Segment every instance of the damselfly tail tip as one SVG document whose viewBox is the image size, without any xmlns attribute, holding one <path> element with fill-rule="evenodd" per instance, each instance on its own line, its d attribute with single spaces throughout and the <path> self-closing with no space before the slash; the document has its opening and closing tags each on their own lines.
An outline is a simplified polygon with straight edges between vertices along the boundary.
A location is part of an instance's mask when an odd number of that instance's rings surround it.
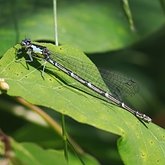
<svg viewBox="0 0 165 165">
<path fill-rule="evenodd" d="M 150 123 L 152 120 L 150 117 L 137 111 L 136 114 L 137 117 L 148 123 Z"/>
</svg>

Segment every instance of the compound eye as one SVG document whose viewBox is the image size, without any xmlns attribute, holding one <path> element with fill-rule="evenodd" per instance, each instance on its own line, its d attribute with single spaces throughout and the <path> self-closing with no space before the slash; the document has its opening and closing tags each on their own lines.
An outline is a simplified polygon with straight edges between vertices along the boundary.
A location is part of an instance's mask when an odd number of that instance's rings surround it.
<svg viewBox="0 0 165 165">
<path fill-rule="evenodd" d="M 24 41 L 22 41 L 21 44 L 21 46 L 25 46 L 26 45 Z"/>
<path fill-rule="evenodd" d="M 29 39 L 26 39 L 22 40 L 21 44 L 22 46 L 29 47 L 31 44 L 31 40 Z"/>
</svg>

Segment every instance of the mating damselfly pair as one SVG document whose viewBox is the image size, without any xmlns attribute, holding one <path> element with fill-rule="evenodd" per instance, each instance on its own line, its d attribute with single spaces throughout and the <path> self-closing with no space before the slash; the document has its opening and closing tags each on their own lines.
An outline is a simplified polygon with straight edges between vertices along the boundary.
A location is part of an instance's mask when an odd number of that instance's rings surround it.
<svg viewBox="0 0 165 165">
<path fill-rule="evenodd" d="M 91 82 L 87 79 L 86 78 L 85 73 L 83 76 L 76 73 L 76 70 L 72 69 L 72 70 L 69 68 L 65 66 L 54 58 L 52 53 L 47 47 L 31 42 L 32 41 L 28 39 L 24 39 L 21 43 L 22 48 L 23 48 L 28 56 L 29 60 L 26 61 L 31 62 L 33 62 L 33 58 L 43 59 L 46 62 L 48 62 L 57 68 L 61 71 L 68 75 L 85 86 L 93 91 L 98 94 L 105 98 L 109 102 L 119 106 L 131 113 L 140 119 L 146 122 L 151 122 L 151 118 L 144 114 L 133 109 L 128 106 L 123 102 L 118 99 L 112 94 L 97 86 L 98 85 L 93 83 L 95 82 Z M 45 68 L 45 63 L 43 66 L 43 72 Z M 62 54 L 61 56 L 61 61 L 62 59 Z M 88 69 L 87 67 L 86 70 Z"/>
</svg>

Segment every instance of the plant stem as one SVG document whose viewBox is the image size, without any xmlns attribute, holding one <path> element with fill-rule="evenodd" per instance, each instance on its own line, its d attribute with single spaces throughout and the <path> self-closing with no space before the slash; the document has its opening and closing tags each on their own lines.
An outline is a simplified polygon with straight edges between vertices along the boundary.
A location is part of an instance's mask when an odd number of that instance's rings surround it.
<svg viewBox="0 0 165 165">
<path fill-rule="evenodd" d="M 53 130 L 59 134 L 57 135 L 59 135 L 63 138 L 64 138 L 63 136 L 63 132 L 61 126 L 51 117 L 40 108 L 39 107 L 32 104 L 28 102 L 22 98 L 20 97 L 16 97 L 16 101 L 20 103 L 33 111 L 42 117 Z M 82 154 L 85 152 L 82 149 L 71 137 L 67 136 L 67 138 L 68 142 L 72 145 L 77 153 Z"/>
</svg>

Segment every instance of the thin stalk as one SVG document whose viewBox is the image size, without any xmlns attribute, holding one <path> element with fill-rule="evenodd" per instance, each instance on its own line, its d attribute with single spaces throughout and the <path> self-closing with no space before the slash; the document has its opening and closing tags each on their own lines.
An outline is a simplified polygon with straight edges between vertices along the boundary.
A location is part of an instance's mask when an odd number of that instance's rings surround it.
<svg viewBox="0 0 165 165">
<path fill-rule="evenodd" d="M 68 162 L 68 141 L 69 141 L 66 130 L 65 119 L 65 117 L 62 113 L 62 132 L 64 143 L 64 152 L 65 158 Z"/>
<path fill-rule="evenodd" d="M 54 30 L 55 35 L 54 33 L 55 37 L 54 35 L 55 41 L 55 45 L 58 46 L 59 45 L 58 42 L 58 30 L 57 17 L 57 0 L 53 0 L 53 5 L 54 19 L 54 26 L 55 32 Z"/>
<path fill-rule="evenodd" d="M 63 132 L 61 126 L 52 118 L 40 108 L 28 102 L 22 98 L 20 97 L 16 97 L 16 101 L 19 102 L 19 103 L 33 111 L 42 117 L 53 130 L 60 135 L 63 139 Z M 68 140 L 70 144 L 74 147 L 77 153 L 81 154 L 85 153 L 84 152 L 81 148 L 72 138 L 68 136 L 67 140 Z"/>
</svg>

